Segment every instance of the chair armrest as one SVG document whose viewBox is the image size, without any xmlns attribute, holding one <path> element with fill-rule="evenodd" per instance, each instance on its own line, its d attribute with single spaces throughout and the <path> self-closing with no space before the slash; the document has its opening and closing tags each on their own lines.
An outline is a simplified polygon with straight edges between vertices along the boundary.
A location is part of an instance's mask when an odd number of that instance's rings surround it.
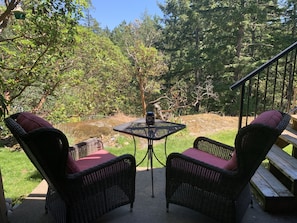
<svg viewBox="0 0 297 223">
<path fill-rule="evenodd" d="M 136 162 L 134 156 L 133 156 L 129 154 L 125 154 L 120 156 L 119 156 L 106 162 L 92 167 L 76 173 L 70 174 L 68 174 L 69 179 L 77 179 L 87 177 L 95 173 L 96 176 L 100 176 L 100 174 L 98 172 L 102 171 L 105 172 L 109 169 L 110 169 L 109 173 L 111 174 L 115 172 L 114 170 L 116 169 L 116 171 L 120 171 L 123 169 L 131 168 L 135 169 L 135 173 L 136 171 Z M 118 164 L 124 165 L 124 167 L 117 169 L 115 167 L 116 165 L 120 165 Z"/>
<path fill-rule="evenodd" d="M 234 151 L 234 147 L 227 145 L 217 141 L 213 140 L 209 138 L 203 137 L 200 137 L 196 138 L 193 144 L 193 147 L 208 153 L 223 159 L 228 160 L 232 157 L 232 152 Z"/>
<path fill-rule="evenodd" d="M 89 155 L 99 150 L 104 148 L 103 145 L 102 141 L 98 138 L 94 137 L 96 138 L 90 138 L 82 142 L 76 144 L 70 147 L 69 148 L 69 152 L 71 156 L 72 156 L 74 160 L 77 160 L 81 158 Z"/>
<path fill-rule="evenodd" d="M 236 171 L 231 171 L 212 165 L 199 160 L 193 158 L 182 154 L 180 153 L 172 153 L 168 155 L 166 163 L 166 167 L 167 169 L 174 168 L 175 170 L 180 169 L 180 171 L 185 172 L 189 172 L 189 168 L 191 168 L 190 174 L 194 176 L 200 175 L 200 173 L 204 173 L 206 171 L 213 172 L 221 174 L 226 174 L 232 176 L 236 175 Z"/>
<path fill-rule="evenodd" d="M 134 156 L 129 154 L 125 154 L 104 163 L 76 173 L 67 175 L 66 178 L 67 184 L 66 182 L 65 189 L 66 193 L 70 193 L 74 195 L 73 199 L 79 199 L 78 197 L 85 199 L 88 194 L 92 194 L 89 196 L 92 196 L 97 193 L 102 193 L 102 188 L 113 186 L 118 186 L 122 188 L 126 188 L 126 190 L 132 193 L 128 196 L 134 196 L 135 185 L 136 167 L 136 162 Z"/>
<path fill-rule="evenodd" d="M 166 178 L 169 183 L 167 185 L 169 188 L 172 180 L 172 184 L 177 181 L 191 185 L 195 187 L 196 186 L 199 188 L 203 188 L 208 191 L 215 191 L 215 193 L 228 193 L 233 194 L 232 190 L 226 192 L 227 188 L 233 188 L 235 184 L 240 183 L 240 176 L 237 171 L 232 171 L 221 168 L 214 166 L 184 155 L 179 153 L 172 153 L 167 157 L 166 168 Z"/>
</svg>

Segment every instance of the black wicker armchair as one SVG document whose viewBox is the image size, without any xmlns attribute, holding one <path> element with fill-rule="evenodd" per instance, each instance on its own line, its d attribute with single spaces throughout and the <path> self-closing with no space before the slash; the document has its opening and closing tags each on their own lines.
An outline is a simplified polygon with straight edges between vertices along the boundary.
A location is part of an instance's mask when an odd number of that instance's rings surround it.
<svg viewBox="0 0 297 223">
<path fill-rule="evenodd" d="M 80 223 L 93 222 L 104 214 L 114 209 L 123 205 L 130 204 L 130 208 L 132 209 L 135 196 L 135 177 L 136 169 L 135 158 L 131 155 L 127 154 L 117 157 L 104 150 L 98 140 L 93 140 L 69 147 L 67 138 L 62 132 L 54 128 L 44 120 L 29 113 L 17 113 L 5 119 L 5 123 L 19 143 L 29 158 L 48 183 L 49 187 L 46 199 L 46 210 L 50 212 L 57 222 L 75 222 Z M 99 147 L 98 151 L 93 151 L 89 155 L 88 146 L 93 143 Z M 87 157 L 81 158 L 82 154 L 87 155 Z M 93 150 L 95 146 L 90 146 Z"/>
<path fill-rule="evenodd" d="M 205 137 L 198 137 L 194 142 L 194 148 L 191 148 L 182 153 L 173 153 L 168 156 L 166 167 L 166 192 L 167 210 L 169 210 L 169 203 L 175 204 L 190 208 L 208 216 L 220 222 L 224 222 L 228 223 L 235 222 L 240 222 L 252 200 L 250 195 L 249 182 L 251 178 L 280 134 L 286 127 L 290 119 L 289 115 L 274 110 L 263 113 L 250 124 L 240 129 L 237 134 L 235 141 L 235 147 L 228 146 Z M 279 117 L 275 119 L 275 115 Z"/>
</svg>

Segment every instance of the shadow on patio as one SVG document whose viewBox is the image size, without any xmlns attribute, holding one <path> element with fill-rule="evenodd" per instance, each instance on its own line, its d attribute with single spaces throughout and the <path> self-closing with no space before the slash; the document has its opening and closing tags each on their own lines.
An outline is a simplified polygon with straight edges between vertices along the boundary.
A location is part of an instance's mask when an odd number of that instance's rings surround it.
<svg viewBox="0 0 297 223">
<path fill-rule="evenodd" d="M 154 169 L 154 191 L 155 197 L 152 198 L 151 176 L 150 171 L 145 171 L 147 170 L 142 168 L 137 170 L 136 179 L 136 194 L 133 212 L 130 212 L 129 205 L 123 206 L 108 213 L 101 218 L 96 222 L 109 223 L 124 223 L 128 222 L 143 223 L 192 223 L 196 222 L 203 223 L 214 223 L 216 222 L 196 212 L 186 208 L 171 204 L 168 214 L 166 211 L 165 192 L 165 168 L 158 168 Z M 39 185 L 24 201 L 21 205 L 14 210 L 12 214 L 9 215 L 9 223 L 52 223 L 54 222 L 50 214 L 45 214 L 44 208 L 45 202 L 45 196 L 47 189 L 47 183 L 43 180 Z M 280 223 L 290 223 L 297 222 L 297 213 L 290 215 L 273 215 L 263 211 L 259 206 L 255 200 L 254 203 L 254 208 L 248 208 L 248 209 L 241 223 L 255 223 L 259 222 Z"/>
</svg>

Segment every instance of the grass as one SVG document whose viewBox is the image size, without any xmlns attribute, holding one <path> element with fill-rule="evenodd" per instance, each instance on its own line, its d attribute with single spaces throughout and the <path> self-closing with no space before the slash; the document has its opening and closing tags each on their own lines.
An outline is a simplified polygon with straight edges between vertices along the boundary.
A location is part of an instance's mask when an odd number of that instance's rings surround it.
<svg viewBox="0 0 297 223">
<path fill-rule="evenodd" d="M 0 148 L 0 167 L 1 171 L 5 197 L 12 199 L 14 203 L 20 203 L 22 199 L 28 195 L 41 181 L 41 176 L 23 151 L 13 151 L 9 149 L 5 148 Z"/>
<path fill-rule="evenodd" d="M 166 154 L 167 152 L 167 155 L 173 152 L 181 152 L 187 148 L 193 147 L 193 142 L 196 137 L 188 134 L 187 130 L 183 130 L 179 132 L 172 135 L 168 136 L 167 141 L 165 139 L 154 141 L 154 151 L 159 160 L 165 165 L 166 159 Z M 125 135 L 120 135 L 116 140 L 116 147 L 106 147 L 105 149 L 114 154 L 119 155 L 127 153 L 134 155 L 134 141 L 132 136 Z M 227 144 L 232 146 L 234 142 L 234 138 L 236 134 L 236 130 L 232 131 L 226 131 L 207 136 L 213 139 Z M 137 164 L 139 163 L 145 155 L 147 151 L 147 140 L 135 137 L 136 149 L 135 155 Z M 153 167 L 163 167 L 160 163 L 154 160 Z M 147 167 L 147 159 L 145 159 L 143 163 L 138 166 L 143 167 Z M 164 146 L 166 142 L 166 147 Z M 165 154 L 165 149 L 167 150 Z"/>
<path fill-rule="evenodd" d="M 231 130 L 227 131 L 223 131 L 209 136 L 208 137 L 217 141 L 222 142 L 228 145 L 233 146 L 234 146 L 234 141 L 237 131 L 238 130 Z"/>
</svg>

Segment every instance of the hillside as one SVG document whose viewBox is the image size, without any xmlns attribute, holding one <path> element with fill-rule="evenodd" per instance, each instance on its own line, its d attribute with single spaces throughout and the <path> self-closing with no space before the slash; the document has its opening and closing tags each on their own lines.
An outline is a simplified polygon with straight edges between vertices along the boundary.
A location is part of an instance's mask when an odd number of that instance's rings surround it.
<svg viewBox="0 0 297 223">
<path fill-rule="evenodd" d="M 138 117 L 127 116 L 123 114 L 116 114 L 116 115 L 103 118 L 99 120 L 90 120 L 82 122 L 68 123 L 55 126 L 63 131 L 67 136 L 71 136 L 75 135 L 75 139 L 72 139 L 73 143 L 78 142 L 90 137 L 99 137 L 106 143 L 110 142 L 110 141 L 118 132 L 113 131 L 113 127 L 123 123 L 130 122 L 138 118 Z M 204 114 L 190 115 L 177 117 L 169 121 L 185 124 L 190 135 L 200 136 L 209 134 L 225 130 L 236 129 L 238 124 L 238 117 L 222 116 L 215 114 L 208 113 Z"/>
</svg>

